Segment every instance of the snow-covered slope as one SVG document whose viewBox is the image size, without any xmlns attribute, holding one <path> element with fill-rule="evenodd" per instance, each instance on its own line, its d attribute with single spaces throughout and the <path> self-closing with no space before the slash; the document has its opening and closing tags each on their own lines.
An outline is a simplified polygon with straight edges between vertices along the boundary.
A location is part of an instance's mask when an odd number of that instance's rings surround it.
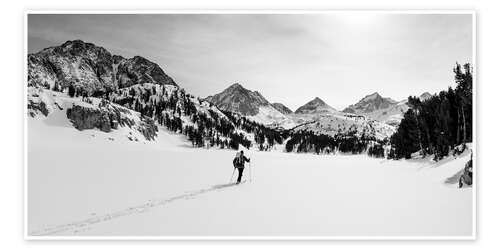
<svg viewBox="0 0 500 250">
<path fill-rule="evenodd" d="M 258 107 L 260 108 L 257 114 L 252 116 L 245 116 L 249 119 L 259 123 L 273 127 L 280 127 L 285 129 L 289 129 L 297 125 L 294 121 L 287 116 L 277 110 L 273 106 L 266 105 Z"/>
<path fill-rule="evenodd" d="M 397 126 L 400 122 L 402 119 L 404 114 L 409 108 L 406 100 L 404 100 L 388 107 L 389 108 L 375 110 L 371 112 L 367 113 L 364 113 L 363 115 L 370 118 L 390 125 Z"/>
<path fill-rule="evenodd" d="M 107 102 L 99 98 L 70 98 L 64 93 L 33 87 L 28 87 L 28 114 L 30 117 L 27 123 L 40 123 L 57 128 L 65 129 L 72 128 L 75 132 L 87 130 L 86 134 L 93 133 L 106 134 L 106 140 L 123 140 L 137 142 L 141 142 L 154 141 L 158 130 L 152 119 L 142 116 L 137 112 L 112 103 Z M 30 138 L 38 136 L 30 134 Z"/>
<path fill-rule="evenodd" d="M 390 98 L 385 98 L 381 96 L 376 92 L 372 94 L 364 97 L 359 102 L 344 109 L 343 112 L 361 115 L 363 115 L 371 119 L 388 124 L 393 126 L 397 126 L 400 122 L 404 114 L 409 108 L 407 99 L 397 102 Z M 424 101 L 432 96 L 432 95 L 426 92 L 419 96 L 420 100 Z"/>
<path fill-rule="evenodd" d="M 473 221 L 473 188 L 457 189 L 456 184 L 447 184 L 446 179 L 462 169 L 470 154 L 434 163 L 429 159 L 392 161 L 370 158 L 365 155 L 351 156 L 320 156 L 308 154 L 287 154 L 279 152 L 245 152 L 251 159 L 251 183 L 248 168 L 244 172 L 244 184 L 236 186 L 229 183 L 235 151 L 193 148 L 180 136 L 160 129 L 155 143 L 140 143 L 124 144 L 117 140 L 107 140 L 108 133 L 87 130 L 80 132 L 69 126 L 53 126 L 44 121 L 35 119 L 28 122 L 28 194 L 27 231 L 30 236 L 237 236 L 421 236 L 472 236 Z"/>
<path fill-rule="evenodd" d="M 319 134 L 326 134 L 331 136 L 340 135 L 355 135 L 361 138 L 362 136 L 379 140 L 388 139 L 395 131 L 394 127 L 368 118 L 364 116 L 338 112 L 335 114 L 324 115 L 311 117 L 309 122 L 304 121 L 303 125 L 298 126 L 293 130 L 306 130 L 315 132 Z"/>
</svg>

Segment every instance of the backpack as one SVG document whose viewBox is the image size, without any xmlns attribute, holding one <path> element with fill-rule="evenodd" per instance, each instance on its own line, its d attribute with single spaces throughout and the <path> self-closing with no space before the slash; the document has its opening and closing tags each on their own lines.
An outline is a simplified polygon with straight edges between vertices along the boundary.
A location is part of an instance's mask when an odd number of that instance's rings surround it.
<svg viewBox="0 0 500 250">
<path fill-rule="evenodd" d="M 236 168 L 241 165 L 241 160 L 240 153 L 237 153 L 234 159 L 233 160 L 233 166 Z"/>
</svg>

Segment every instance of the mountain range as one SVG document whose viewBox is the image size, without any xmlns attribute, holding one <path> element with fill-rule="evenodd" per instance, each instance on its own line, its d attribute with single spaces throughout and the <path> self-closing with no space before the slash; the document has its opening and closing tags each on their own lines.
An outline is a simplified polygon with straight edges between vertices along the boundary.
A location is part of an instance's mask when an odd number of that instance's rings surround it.
<svg viewBox="0 0 500 250">
<path fill-rule="evenodd" d="M 232 85 L 220 93 L 207 97 L 206 100 L 223 110 L 233 112 L 250 117 L 252 119 L 267 125 L 273 124 L 277 126 L 288 128 L 318 119 L 319 117 L 331 115 L 346 115 L 351 114 L 360 115 L 373 120 L 394 126 L 398 125 L 404 114 L 408 109 L 407 100 L 397 101 L 387 97 L 383 97 L 377 92 L 366 96 L 356 103 L 349 106 L 342 111 L 338 111 L 327 104 L 321 98 L 317 97 L 301 106 L 294 112 L 281 103 L 271 103 L 257 91 L 252 91 L 245 88 L 241 84 L 237 83 Z M 421 100 L 429 99 L 432 95 L 425 91 L 420 97 Z"/>
<path fill-rule="evenodd" d="M 246 89 L 241 83 L 234 83 L 221 92 L 203 99 L 192 96 L 179 86 L 159 65 L 140 56 L 125 58 L 119 55 L 114 55 L 102 47 L 78 40 L 64 42 L 61 46 L 50 47 L 28 55 L 28 114 L 32 117 L 46 117 L 53 113 L 63 112 L 67 119 L 79 130 L 96 129 L 106 132 L 125 129 L 128 138 L 133 141 L 142 136 L 146 140 L 154 140 L 158 131 L 157 126 L 164 126 L 173 131 L 184 134 L 196 145 L 214 145 L 237 148 L 239 144 L 249 146 L 254 141 L 259 144 L 261 149 L 266 149 L 283 140 L 282 136 L 276 128 L 285 129 L 292 133 L 300 133 L 306 131 L 332 136 L 343 135 L 355 135 L 359 137 L 381 140 L 390 136 L 394 131 L 397 124 L 408 107 L 405 101 L 397 102 L 389 98 L 382 97 L 377 93 L 366 96 L 357 103 L 349 106 L 342 111 L 334 109 L 317 96 L 294 111 L 279 102 L 270 103 L 259 91 Z M 420 98 L 429 98 L 430 94 L 427 93 Z"/>
</svg>

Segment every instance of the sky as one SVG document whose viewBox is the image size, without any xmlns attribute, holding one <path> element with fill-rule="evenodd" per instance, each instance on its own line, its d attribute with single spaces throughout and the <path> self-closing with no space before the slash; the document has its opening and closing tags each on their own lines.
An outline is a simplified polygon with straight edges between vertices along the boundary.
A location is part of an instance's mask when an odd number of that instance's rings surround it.
<svg viewBox="0 0 500 250">
<path fill-rule="evenodd" d="M 156 63 L 186 91 L 196 96 L 204 97 L 218 93 L 234 83 L 239 83 L 248 89 L 259 91 L 269 102 L 281 102 L 293 110 L 318 96 L 331 106 L 340 110 L 368 95 L 377 92 L 384 97 L 400 100 L 426 92 L 435 93 L 455 85 L 452 70 L 456 63 L 472 63 L 473 49 L 472 14 L 403 14 L 372 12 L 334 12 L 326 14 L 159 14 L 137 15 L 96 14 L 78 15 L 48 14 L 29 14 L 28 19 L 28 53 L 33 53 L 47 47 L 60 45 L 66 41 L 80 39 L 103 47 L 112 53 L 128 57 L 140 55 Z"/>
</svg>

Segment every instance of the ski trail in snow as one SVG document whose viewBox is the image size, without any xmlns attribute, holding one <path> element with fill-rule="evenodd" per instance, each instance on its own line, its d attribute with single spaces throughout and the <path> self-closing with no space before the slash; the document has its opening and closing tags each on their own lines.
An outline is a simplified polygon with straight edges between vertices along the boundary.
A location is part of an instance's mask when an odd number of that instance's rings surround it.
<svg viewBox="0 0 500 250">
<path fill-rule="evenodd" d="M 223 184 L 215 185 L 211 187 L 194 191 L 168 198 L 157 200 L 152 200 L 140 205 L 129 207 L 125 209 L 101 215 L 97 215 L 89 218 L 55 226 L 47 227 L 43 229 L 34 231 L 29 234 L 32 236 L 45 236 L 63 232 L 72 230 L 75 233 L 89 230 L 91 225 L 119 218 L 125 216 L 147 212 L 149 209 L 166 205 L 174 201 L 183 199 L 186 200 L 192 199 L 197 196 L 210 192 L 238 185 L 235 183 Z M 243 181 L 240 184 L 247 182 Z"/>
</svg>

